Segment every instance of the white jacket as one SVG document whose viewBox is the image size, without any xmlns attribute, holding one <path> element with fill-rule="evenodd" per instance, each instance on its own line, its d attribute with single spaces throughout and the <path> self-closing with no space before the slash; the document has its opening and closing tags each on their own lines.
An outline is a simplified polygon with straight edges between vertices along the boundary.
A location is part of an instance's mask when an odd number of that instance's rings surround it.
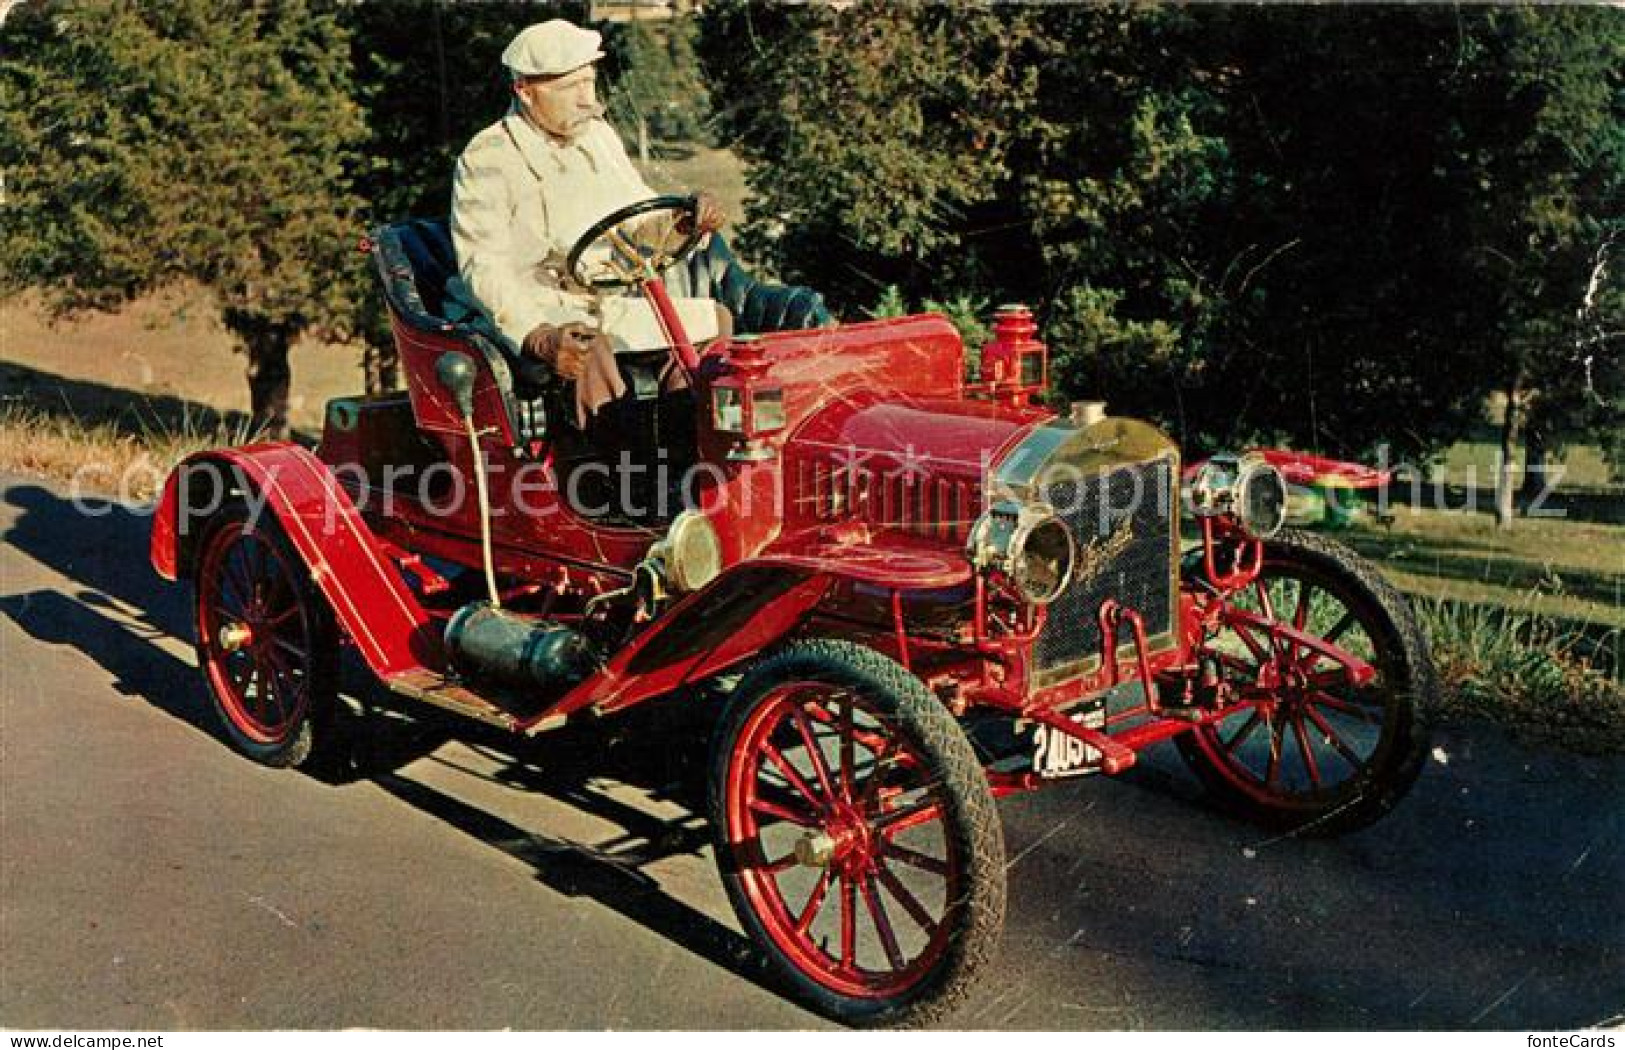
<svg viewBox="0 0 1625 1050">
<path fill-rule="evenodd" d="M 451 228 L 461 278 L 507 339 L 518 345 L 539 324 L 585 323 L 607 332 L 618 349 L 651 349 L 665 345 L 649 305 L 640 298 L 584 295 L 563 290 L 565 256 L 582 233 L 609 212 L 656 195 L 634 168 L 617 134 L 605 121 L 595 120 L 570 145 L 557 145 L 515 110 L 471 139 L 455 167 Z M 691 340 L 700 341 L 717 335 L 715 308 L 709 299 L 676 299 L 680 315 Z"/>
</svg>

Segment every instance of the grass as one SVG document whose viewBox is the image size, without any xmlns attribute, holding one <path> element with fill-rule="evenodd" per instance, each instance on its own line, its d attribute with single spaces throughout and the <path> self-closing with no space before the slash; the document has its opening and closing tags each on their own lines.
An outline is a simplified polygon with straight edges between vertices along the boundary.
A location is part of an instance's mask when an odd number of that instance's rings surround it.
<svg viewBox="0 0 1625 1050">
<path fill-rule="evenodd" d="M 1621 634 L 1616 629 L 1599 638 L 1582 628 L 1533 613 L 1434 599 L 1423 599 L 1414 603 L 1420 622 L 1429 637 L 1441 684 L 1441 712 L 1446 718 L 1468 716 L 1492 719 L 1524 737 L 1558 744 L 1575 751 L 1595 753 L 1625 752 L 1625 670 L 1620 661 Z"/>
<path fill-rule="evenodd" d="M 1597 447 L 1589 445 L 1577 445 L 1552 458 L 1547 466 L 1554 484 L 1570 491 L 1603 491 L 1622 492 L 1622 486 Z M 1493 489 L 1500 455 L 1499 443 L 1488 441 L 1464 441 L 1452 445 L 1434 466 L 1433 475 L 1454 484 Z M 1522 463 L 1520 459 L 1516 465 L 1521 471 Z"/>
<path fill-rule="evenodd" d="M 1502 608 L 1545 617 L 1591 623 L 1610 629 L 1625 629 L 1625 525 L 1557 519 L 1519 520 L 1511 530 L 1498 530 L 1489 516 L 1479 513 L 1395 507 L 1391 525 L 1383 526 L 1367 516 L 1339 537 L 1377 564 L 1400 588 L 1421 597 Z"/>
<path fill-rule="evenodd" d="M 4 401 L 0 403 L 0 469 L 47 479 L 65 486 L 75 494 L 108 495 L 139 502 L 156 498 L 170 469 L 185 456 L 204 449 L 248 443 L 254 437 L 243 422 L 228 423 L 211 414 L 188 416 L 169 422 L 133 415 L 84 423 L 69 414 L 52 413 L 23 402 Z"/>
</svg>

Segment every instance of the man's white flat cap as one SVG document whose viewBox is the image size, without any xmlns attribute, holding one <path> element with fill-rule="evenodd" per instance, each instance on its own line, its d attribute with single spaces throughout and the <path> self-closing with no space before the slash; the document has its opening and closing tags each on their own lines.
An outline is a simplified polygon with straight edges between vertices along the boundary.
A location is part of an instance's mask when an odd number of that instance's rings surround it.
<svg viewBox="0 0 1625 1050">
<path fill-rule="evenodd" d="M 516 74 L 527 76 L 548 76 L 568 73 L 603 57 L 600 32 L 581 28 L 563 19 L 554 19 L 528 27 L 515 36 L 501 56 L 502 63 Z"/>
</svg>

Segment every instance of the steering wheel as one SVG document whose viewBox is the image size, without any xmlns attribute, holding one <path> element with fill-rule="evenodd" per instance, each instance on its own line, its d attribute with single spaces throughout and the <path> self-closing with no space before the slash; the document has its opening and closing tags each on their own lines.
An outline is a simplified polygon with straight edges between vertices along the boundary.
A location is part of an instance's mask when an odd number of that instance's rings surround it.
<svg viewBox="0 0 1625 1050">
<path fill-rule="evenodd" d="M 704 235 L 698 229 L 698 201 L 696 197 L 667 195 L 640 201 L 616 210 L 594 224 L 579 237 L 568 254 L 566 262 L 568 275 L 581 287 L 596 291 L 620 290 L 638 286 L 692 255 Z M 630 220 L 661 211 L 676 212 L 659 242 L 652 246 L 637 243 L 634 237 L 620 230 L 620 226 Z M 610 257 L 595 263 L 590 274 L 583 266 L 584 254 L 601 240 L 608 242 Z M 688 233 L 674 246 L 669 243 L 686 216 Z"/>
</svg>

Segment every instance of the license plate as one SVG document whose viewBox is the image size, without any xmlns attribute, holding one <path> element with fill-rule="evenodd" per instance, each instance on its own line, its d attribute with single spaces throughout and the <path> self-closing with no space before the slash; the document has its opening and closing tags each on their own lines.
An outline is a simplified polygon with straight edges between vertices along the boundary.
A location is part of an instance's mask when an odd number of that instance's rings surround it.
<svg viewBox="0 0 1625 1050">
<path fill-rule="evenodd" d="M 1098 750 L 1058 729 L 1043 725 L 1035 725 L 1033 733 L 1033 748 L 1032 771 L 1039 776 L 1048 779 L 1081 775 L 1097 771 L 1100 756 Z M 1086 728 L 1099 729 L 1103 727 L 1105 714 L 1103 708 L 1072 713 L 1071 720 Z"/>
</svg>

